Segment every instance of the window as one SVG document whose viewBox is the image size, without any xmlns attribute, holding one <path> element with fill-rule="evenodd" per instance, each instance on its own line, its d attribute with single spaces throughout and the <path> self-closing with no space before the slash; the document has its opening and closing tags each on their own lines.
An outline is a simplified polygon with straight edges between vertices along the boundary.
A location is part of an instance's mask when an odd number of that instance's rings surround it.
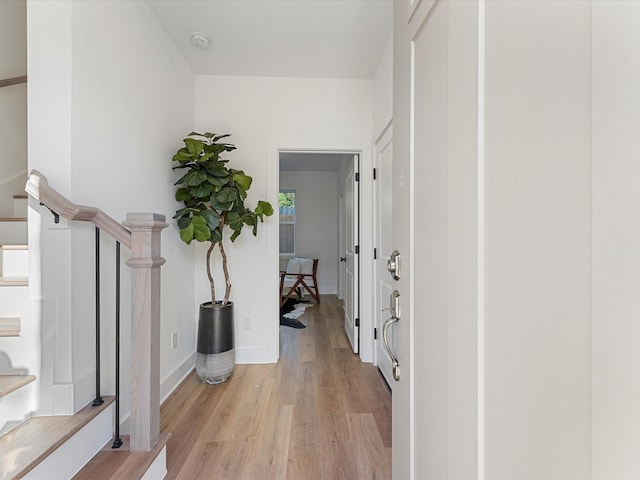
<svg viewBox="0 0 640 480">
<path fill-rule="evenodd" d="M 279 192 L 279 244 L 280 254 L 295 254 L 295 224 L 296 220 L 295 197 L 295 191 L 291 190 L 283 190 Z"/>
</svg>

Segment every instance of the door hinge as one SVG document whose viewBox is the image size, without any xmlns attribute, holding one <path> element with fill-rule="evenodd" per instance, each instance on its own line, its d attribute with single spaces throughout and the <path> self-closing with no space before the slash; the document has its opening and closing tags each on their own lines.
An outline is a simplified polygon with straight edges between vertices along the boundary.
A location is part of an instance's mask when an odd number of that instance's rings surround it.
<svg viewBox="0 0 640 480">
<path fill-rule="evenodd" d="M 360 326 L 360 320 L 359 318 L 355 318 L 355 326 L 358 327 Z"/>
<path fill-rule="evenodd" d="M 358 182 L 360 181 L 360 176 L 359 172 L 356 172 L 355 175 L 355 181 Z"/>
<path fill-rule="evenodd" d="M 355 254 L 359 254 L 359 245 L 356 245 L 354 249 L 355 253 Z"/>
<path fill-rule="evenodd" d="M 374 250 L 373 255 L 374 260 L 377 259 L 377 250 L 374 246 Z"/>
<path fill-rule="evenodd" d="M 373 168 L 373 179 L 375 180 L 377 178 L 376 175 L 376 168 Z"/>
<path fill-rule="evenodd" d="M 377 338 L 377 328 L 374 328 L 374 340 L 378 339 Z"/>
</svg>

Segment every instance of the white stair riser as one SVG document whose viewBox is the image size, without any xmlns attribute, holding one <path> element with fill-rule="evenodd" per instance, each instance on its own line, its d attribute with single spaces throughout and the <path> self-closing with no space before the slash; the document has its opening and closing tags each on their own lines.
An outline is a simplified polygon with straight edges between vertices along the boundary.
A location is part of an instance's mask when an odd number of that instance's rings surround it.
<svg viewBox="0 0 640 480">
<path fill-rule="evenodd" d="M 159 453 L 153 463 L 149 467 L 141 479 L 142 480 L 163 480 L 167 473 L 166 462 L 166 444 Z"/>
<path fill-rule="evenodd" d="M 4 397 L 0 397 L 0 432 L 4 433 L 5 428 L 11 424 L 23 421 L 30 416 L 37 408 L 37 395 L 35 381 L 30 384 L 26 385 Z"/>
<path fill-rule="evenodd" d="M 29 480 L 68 480 L 74 476 L 112 438 L 113 430 L 113 405 L 111 405 L 85 426 L 27 474 L 23 478 Z"/>
<path fill-rule="evenodd" d="M 29 251 L 26 249 L 8 249 L 4 248 L 0 250 L 2 256 L 1 265 L 1 276 L 6 277 L 28 277 L 29 257 Z"/>
<path fill-rule="evenodd" d="M 28 238 L 27 221 L 0 221 L 0 244 L 7 245 L 23 245 L 28 243 Z"/>
<path fill-rule="evenodd" d="M 24 312 L 27 300 L 28 290 L 28 286 L 0 286 L 0 317 L 23 317 L 22 313 Z"/>
</svg>

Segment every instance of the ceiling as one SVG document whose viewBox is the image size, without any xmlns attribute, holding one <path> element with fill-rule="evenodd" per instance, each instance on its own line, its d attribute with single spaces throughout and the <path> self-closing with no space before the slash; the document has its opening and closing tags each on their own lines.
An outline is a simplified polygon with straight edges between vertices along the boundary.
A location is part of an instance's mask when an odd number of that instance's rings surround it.
<svg viewBox="0 0 640 480">
<path fill-rule="evenodd" d="M 378 62 L 391 32 L 392 26 L 392 0 L 147 0 L 148 5 L 196 75 L 267 76 L 321 78 L 372 79 Z M 210 48 L 202 49 L 191 45 L 192 32 L 202 32 L 210 38 Z"/>
</svg>

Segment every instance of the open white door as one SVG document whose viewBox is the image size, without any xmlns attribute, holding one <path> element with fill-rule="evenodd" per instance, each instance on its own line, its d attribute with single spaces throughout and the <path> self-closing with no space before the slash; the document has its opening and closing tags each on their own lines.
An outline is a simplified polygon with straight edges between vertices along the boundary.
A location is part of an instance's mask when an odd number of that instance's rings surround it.
<svg viewBox="0 0 640 480">
<path fill-rule="evenodd" d="M 400 252 L 400 278 L 392 283 L 400 295 L 401 318 L 392 326 L 399 365 L 399 377 L 393 389 L 393 478 L 429 480 L 455 478 L 481 478 L 483 456 L 479 442 L 483 437 L 478 415 L 482 399 L 478 384 L 477 320 L 478 306 L 478 213 L 479 91 L 479 6 L 483 3 L 437 0 L 432 2 L 413 0 L 409 2 L 394 2 L 394 39 L 393 196 L 392 247 Z"/>
<path fill-rule="evenodd" d="M 345 295 L 344 302 L 345 316 L 344 320 L 345 330 L 355 354 L 359 352 L 359 322 L 358 318 L 359 306 L 359 261 L 358 257 L 359 227 L 359 194 L 357 178 L 359 163 L 359 155 L 354 155 L 351 166 L 345 179 L 345 193 L 344 197 L 345 219 L 345 266 L 346 274 L 344 291 Z"/>
<path fill-rule="evenodd" d="M 393 250 L 392 235 L 392 178 L 393 174 L 392 165 L 393 156 L 391 127 L 376 141 L 374 163 L 375 173 L 374 184 L 375 206 L 375 327 L 375 356 L 377 365 L 392 390 L 395 384 L 392 371 L 392 360 L 383 343 L 383 333 L 384 323 L 391 315 L 390 308 L 390 298 L 394 289 L 393 281 L 387 269 L 388 261 Z M 389 327 L 387 331 L 387 340 L 392 350 L 397 350 L 393 337 L 393 328 Z"/>
</svg>

